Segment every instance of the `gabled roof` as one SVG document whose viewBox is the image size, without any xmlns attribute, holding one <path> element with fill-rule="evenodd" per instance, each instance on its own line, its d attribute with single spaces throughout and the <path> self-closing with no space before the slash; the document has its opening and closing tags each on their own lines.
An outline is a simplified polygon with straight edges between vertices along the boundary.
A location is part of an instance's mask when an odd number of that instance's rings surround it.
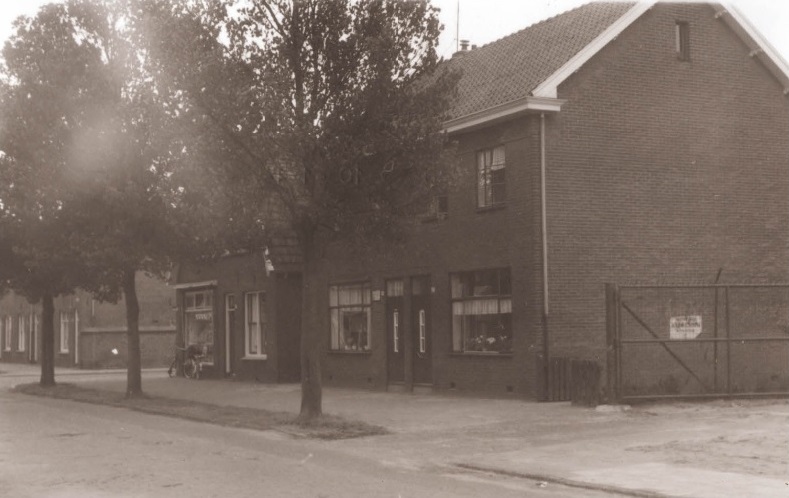
<svg viewBox="0 0 789 498">
<path fill-rule="evenodd" d="M 526 111 L 559 111 L 563 102 L 557 98 L 557 87 L 655 4 L 655 0 L 636 2 L 593 2 L 540 22 L 513 34 L 479 48 L 457 54 L 448 62 L 449 68 L 462 70 L 462 76 L 458 84 L 458 96 L 445 127 L 448 133 L 492 123 Z M 709 4 L 720 18 L 751 48 L 751 56 L 760 58 L 767 68 L 785 87 L 789 94 L 789 66 L 737 9 L 716 4 Z"/>
<path fill-rule="evenodd" d="M 458 98 L 452 112 L 453 118 L 459 118 L 532 96 L 532 91 L 592 42 L 633 7 L 634 3 L 600 2 L 587 4 L 534 25 L 484 46 L 455 56 L 449 62 L 450 68 L 462 70 L 462 77 L 458 86 Z"/>
</svg>

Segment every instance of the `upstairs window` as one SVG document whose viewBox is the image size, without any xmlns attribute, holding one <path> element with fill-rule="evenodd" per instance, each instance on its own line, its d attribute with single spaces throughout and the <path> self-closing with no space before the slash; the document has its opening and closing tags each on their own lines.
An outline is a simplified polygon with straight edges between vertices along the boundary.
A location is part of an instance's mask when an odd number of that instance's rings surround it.
<svg viewBox="0 0 789 498">
<path fill-rule="evenodd" d="M 477 206 L 480 208 L 502 205 L 506 200 L 505 165 L 505 150 L 504 146 L 500 146 L 493 148 L 480 151 L 477 154 Z"/>
<path fill-rule="evenodd" d="M 677 22 L 675 30 L 676 32 L 676 48 L 678 59 L 682 61 L 686 61 L 690 60 L 690 27 L 688 22 Z"/>
</svg>

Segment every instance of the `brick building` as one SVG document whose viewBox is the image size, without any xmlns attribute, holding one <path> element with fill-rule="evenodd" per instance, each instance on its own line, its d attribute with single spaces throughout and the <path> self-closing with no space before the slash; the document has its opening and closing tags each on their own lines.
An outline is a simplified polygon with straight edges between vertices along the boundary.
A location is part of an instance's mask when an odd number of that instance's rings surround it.
<svg viewBox="0 0 789 498">
<path fill-rule="evenodd" d="M 261 252 L 231 254 L 215 260 L 180 264 L 175 273 L 175 282 L 177 309 L 177 329 L 176 344 L 180 347 L 195 345 L 204 350 L 203 375 L 269 382 L 299 381 L 300 376 L 299 347 L 300 341 L 301 294 L 300 261 L 290 242 L 272 244 L 272 254 Z"/>
<path fill-rule="evenodd" d="M 126 368 L 126 312 L 123 300 L 116 304 L 99 302 L 93 299 L 89 293 L 79 291 L 73 294 L 54 298 L 55 365 L 59 367 L 98 368 Z M 136 283 L 140 310 L 139 325 L 143 368 L 168 366 L 174 354 L 173 346 L 175 333 L 175 293 L 172 287 L 157 279 L 138 273 Z M 0 298 L 0 361 L 40 363 L 41 351 L 41 304 L 30 304 L 26 298 L 10 292 Z"/>
<path fill-rule="evenodd" d="M 629 281 L 712 282 L 721 268 L 724 281 L 785 282 L 789 273 L 789 66 L 738 12 L 713 4 L 675 3 L 592 3 L 539 23 L 493 43 L 456 54 L 449 63 L 463 71 L 455 113 L 445 128 L 458 143 L 458 164 L 472 173 L 470 182 L 455 189 L 437 203 L 435 214 L 415 228 L 406 244 L 381 253 L 348 256 L 347 248 L 337 247 L 326 259 L 324 384 L 388 389 L 429 389 L 542 398 L 545 394 L 544 359 L 562 356 L 606 361 L 605 283 Z"/>
</svg>

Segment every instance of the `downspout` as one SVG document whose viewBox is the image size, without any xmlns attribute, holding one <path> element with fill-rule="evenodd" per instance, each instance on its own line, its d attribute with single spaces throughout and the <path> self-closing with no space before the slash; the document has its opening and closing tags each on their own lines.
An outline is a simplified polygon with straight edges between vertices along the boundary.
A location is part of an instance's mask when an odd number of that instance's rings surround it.
<svg viewBox="0 0 789 498">
<path fill-rule="evenodd" d="M 547 225 L 546 176 L 546 137 L 545 114 L 543 111 L 540 115 L 540 161 L 541 183 L 541 212 L 542 246 L 543 288 L 543 355 L 544 377 L 544 395 L 547 401 L 550 386 L 549 371 L 549 360 L 550 356 L 548 320 L 549 320 L 549 297 L 548 274 L 548 248 Z"/>
</svg>

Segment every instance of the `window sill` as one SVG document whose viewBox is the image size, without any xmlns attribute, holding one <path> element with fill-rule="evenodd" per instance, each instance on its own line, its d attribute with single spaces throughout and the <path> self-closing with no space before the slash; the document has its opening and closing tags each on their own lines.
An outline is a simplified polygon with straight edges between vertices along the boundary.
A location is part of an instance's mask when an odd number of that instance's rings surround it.
<svg viewBox="0 0 789 498">
<path fill-rule="evenodd" d="M 329 354 L 340 355 L 371 355 L 372 351 L 370 350 L 329 350 L 328 352 Z"/>
<path fill-rule="evenodd" d="M 515 355 L 511 352 L 502 353 L 496 352 L 483 352 L 451 352 L 450 355 L 452 357 L 477 357 L 500 358 L 511 358 Z"/>
<path fill-rule="evenodd" d="M 506 208 L 506 203 L 501 203 L 493 205 L 480 207 L 475 208 L 477 213 L 482 213 L 493 212 L 502 210 Z"/>
<path fill-rule="evenodd" d="M 69 354 L 69 351 L 59 351 L 58 354 L 62 355 L 66 355 Z"/>
<path fill-rule="evenodd" d="M 263 360 L 267 360 L 267 355 L 260 355 L 256 356 L 245 356 L 240 359 L 242 360 L 259 361 Z"/>
</svg>

